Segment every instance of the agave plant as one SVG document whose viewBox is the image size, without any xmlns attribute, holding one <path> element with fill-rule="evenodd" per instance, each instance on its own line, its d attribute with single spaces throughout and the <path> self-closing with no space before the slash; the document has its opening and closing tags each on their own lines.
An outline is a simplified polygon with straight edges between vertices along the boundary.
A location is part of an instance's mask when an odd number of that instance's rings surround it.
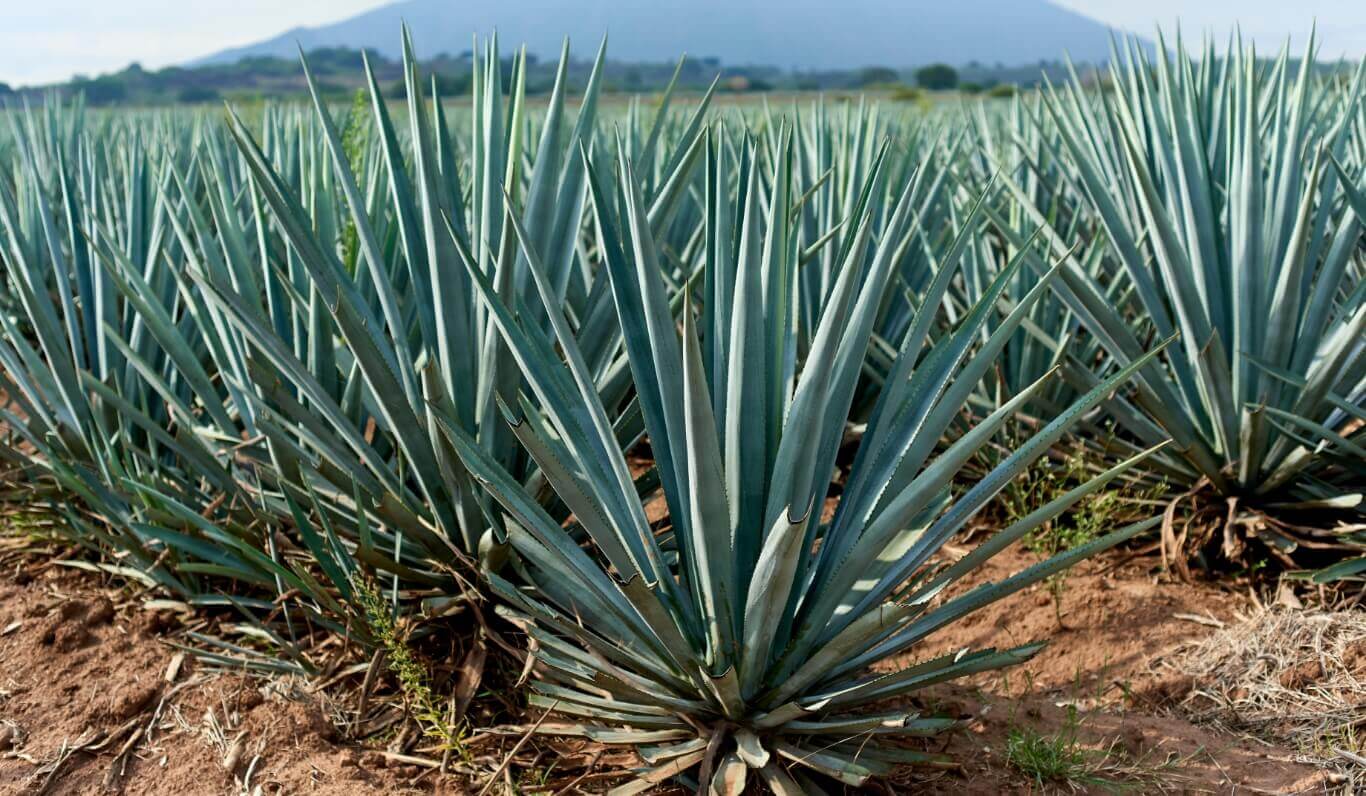
<svg viewBox="0 0 1366 796">
<path fill-rule="evenodd" d="M 997 225 L 1009 227 L 1009 236 L 993 225 L 974 238 L 964 253 L 962 282 L 951 287 L 950 298 L 955 309 L 968 307 L 997 273 L 1019 255 L 1021 245 L 1032 250 L 1023 256 L 1038 267 L 1019 269 L 1007 287 L 1001 304 L 1007 309 L 1037 284 L 1050 250 L 1049 236 L 1040 234 L 1032 216 L 1037 212 L 1052 220 L 1064 240 L 1075 241 L 1068 251 L 1103 290 L 1103 299 L 1113 306 L 1124 306 L 1131 300 L 1132 284 L 1123 272 L 1115 273 L 1107 260 L 1108 251 L 1103 237 L 1090 234 L 1085 214 L 1076 212 L 1075 198 L 1051 151 L 1058 146 L 1056 130 L 1036 122 L 1041 109 L 1039 98 L 1018 95 L 1003 105 L 979 105 L 972 116 L 975 141 L 954 171 L 960 192 L 987 193 L 1000 184 L 999 174 L 1014 183 L 1016 190 L 993 192 L 991 208 Z M 1019 420 L 1029 426 L 1060 411 L 1093 384 L 1096 373 L 1104 373 L 1115 364 L 1095 336 L 1087 334 L 1081 318 L 1056 291 L 1042 297 L 1003 350 L 998 363 L 969 401 L 975 413 L 992 411 L 1052 368 L 1060 368 L 1061 378 L 1040 392 Z M 1130 435 L 1114 428 L 1115 401 L 1107 401 L 1078 421 L 1071 443 L 1078 455 L 1069 458 L 1067 467 L 1093 471 L 1118 458 L 1127 458 L 1142 449 Z M 1161 456 L 1149 458 L 1144 469 L 1125 473 L 1125 484 L 1145 492 L 1162 492 L 1167 479 L 1180 476 Z M 952 231 L 962 223 L 955 212 L 944 223 Z M 1057 455 L 1038 475 L 1056 474 Z M 996 319 L 990 319 L 985 331 L 994 330 Z M 1018 480 L 1009 490 L 1028 487 Z M 1027 205 L 1015 200 L 1021 195 L 1028 198 Z M 1007 437 L 1016 431 L 1008 426 Z"/>
<path fill-rule="evenodd" d="M 63 512 L 76 541 L 102 553 L 121 555 L 126 573 L 185 598 L 200 594 L 194 569 L 178 570 L 179 557 L 163 554 L 163 544 L 187 524 L 186 516 L 215 518 L 223 559 L 254 536 L 255 510 L 245 501 L 224 442 L 243 439 L 241 419 L 233 414 L 227 388 L 214 382 L 213 336 L 199 322 L 198 303 L 166 262 L 176 251 L 165 222 L 169 207 L 155 198 L 164 181 L 154 175 L 163 164 L 146 153 L 152 148 L 185 149 L 193 128 L 175 124 L 143 147 L 141 119 L 131 118 L 93 138 L 80 129 L 78 107 L 70 127 L 56 111 L 10 116 L 16 152 L 12 188 L 0 180 L 0 232 L 4 241 L 7 291 L 20 307 L 16 317 L 0 316 L 2 383 L 15 411 L 4 411 L 7 429 L 22 441 L 5 452 L 22 470 L 29 488 L 15 499 L 46 501 Z M 71 510 L 63 496 L 73 496 L 103 523 Z M 249 579 L 270 582 L 270 576 L 253 565 Z M 117 143 L 125 134 L 134 144 L 123 150 Z"/>
<path fill-rule="evenodd" d="M 468 268 L 524 377 L 529 394 L 502 406 L 510 426 L 573 515 L 558 522 L 452 417 L 443 428 L 467 468 L 500 504 L 524 586 L 490 573 L 490 581 L 532 637 L 540 674 L 533 703 L 583 720 L 542 729 L 635 745 L 648 766 L 618 792 L 637 792 L 674 777 L 721 792 L 740 793 L 750 772 L 780 794 L 816 790 L 807 773 L 856 784 L 899 763 L 933 761 L 935 756 L 879 742 L 883 737 L 933 735 L 954 723 L 901 705 L 866 713 L 864 708 L 958 676 L 1024 661 L 1040 647 L 972 650 L 870 674 L 867 667 L 910 653 L 933 630 L 1157 523 L 1141 522 L 996 583 L 944 597 L 959 579 L 1026 532 L 1106 483 L 1133 460 L 1043 506 L 953 565 L 937 564 L 935 554 L 1014 474 L 1044 452 L 1083 413 L 1149 360 L 1140 359 L 1096 386 L 955 501 L 949 485 L 963 464 L 1047 378 L 1033 385 L 935 457 L 938 439 L 1053 277 L 1043 279 L 974 354 L 969 352 L 1021 260 L 1004 270 L 956 328 L 932 342 L 928 332 L 954 269 L 947 258 L 895 360 L 832 516 L 823 509 L 877 313 L 911 224 L 915 179 L 907 179 L 878 244 L 868 251 L 871 208 L 850 221 L 855 232 L 799 370 L 791 370 L 797 296 L 789 287 L 797 263 L 791 237 L 790 143 L 775 152 L 766 226 L 759 193 L 748 190 L 735 234 L 742 243 L 727 279 L 734 298 L 709 345 L 716 362 L 709 370 L 688 288 L 679 336 L 632 162 L 619 154 L 615 186 L 589 166 L 595 220 L 637 394 L 668 509 L 666 525 L 651 527 L 603 403 L 525 227 L 513 220 L 551 328 L 526 322 L 475 267 Z"/>
<path fill-rule="evenodd" d="M 792 171 L 801 189 L 794 235 L 799 241 L 798 289 L 800 296 L 798 351 L 807 352 L 821 313 L 858 231 L 854 222 L 868 211 L 874 222 L 872 238 L 880 240 L 898 198 L 897 191 L 916 173 L 911 203 L 914 220 L 896 245 L 891 289 L 886 292 L 875 322 L 863 380 L 855 400 L 854 416 L 862 418 L 870 411 L 895 357 L 898 344 L 910 328 L 919 301 L 940 266 L 939 259 L 954 237 L 953 218 L 956 208 L 949 166 L 960 156 L 964 138 L 948 135 L 954 123 L 942 114 L 898 114 L 861 100 L 832 113 L 821 100 L 791 126 L 794 154 Z M 782 147 L 782 124 L 769 117 L 760 146 L 770 162 Z M 871 257 L 875 245 L 870 239 L 861 257 Z M 876 171 L 884 176 L 875 182 L 867 178 Z"/>
<path fill-rule="evenodd" d="M 396 128 L 371 74 L 368 101 L 339 124 L 315 91 L 313 113 L 269 107 L 250 123 L 232 114 L 226 130 L 189 114 L 102 115 L 89 131 L 79 106 L 8 114 L 12 172 L 0 180 L 0 257 L 18 317 L 0 316 L 0 382 L 15 410 L 4 415 L 15 442 L 4 453 L 53 506 L 64 508 L 72 539 L 122 563 L 116 569 L 196 604 L 227 604 L 282 616 L 289 632 L 302 609 L 314 624 L 344 632 L 351 574 L 360 566 L 392 577 L 391 598 L 463 594 L 460 568 L 497 523 L 430 418 L 438 402 L 537 491 L 538 474 L 496 416 L 495 392 L 515 390 L 519 379 L 456 257 L 450 234 L 455 229 L 477 267 L 492 275 L 511 300 L 527 277 L 503 215 L 514 213 L 537 232 L 532 244 L 549 263 L 561 301 L 579 323 L 606 401 L 620 405 L 629 383 L 605 283 L 597 284 L 583 221 L 585 185 L 578 152 L 599 140 L 596 110 L 602 51 L 575 119 L 566 113 L 568 48 L 548 108 L 535 118 L 526 110 L 521 53 L 505 91 L 496 39 L 475 63 L 476 104 L 467 138 L 452 135 L 440 97 L 425 94 L 409 47 L 407 126 Z M 675 131 L 625 143 L 638 153 L 661 152 L 653 210 L 662 226 L 681 202 L 698 154 L 705 101 Z M 640 435 L 639 411 L 624 405 L 618 430 L 626 441 Z M 678 118 L 664 107 L 654 123 L 660 130 Z M 14 500 L 33 501 L 28 487 Z"/>
<path fill-rule="evenodd" d="M 983 193 L 993 184 L 998 171 L 1014 181 L 1046 217 L 1057 218 L 1063 195 L 1056 187 L 1061 179 L 1052 172 L 1038 173 L 1052 161 L 1044 156 L 1051 143 L 1040 126 L 1034 124 L 1032 101 L 1018 95 L 1010 101 L 1007 111 L 989 112 L 985 104 L 975 109 L 972 129 L 977 139 L 958 178 L 966 182 L 965 190 Z M 1055 294 L 1042 298 L 1029 319 L 1007 347 L 998 369 L 983 386 L 978 403 L 986 409 L 994 408 L 1049 370 L 1067 363 L 1069 351 L 1073 360 L 1100 365 L 1093 341 L 1083 338 L 1079 320 Z M 955 303 L 967 307 L 999 270 L 1014 258 L 1012 242 L 990 230 L 977 238 L 965 253 L 964 279 Z M 1007 193 L 1000 196 L 1000 215 L 1011 227 L 1013 240 L 1024 240 L 1040 250 L 1036 257 L 1047 258 L 1047 243 L 1033 234 L 1033 223 Z M 1055 411 L 1076 397 L 1077 390 L 1065 380 L 1059 380 L 1042 399 L 1041 412 Z M 1025 294 L 1038 280 L 1040 273 L 1022 268 L 1006 293 L 1009 302 Z M 1089 250 L 1079 256 L 1094 269 L 1101 251 L 1097 241 L 1091 241 Z M 1080 240 L 1074 219 L 1073 226 L 1060 231 L 1065 240 Z M 1108 285 L 1111 296 L 1123 289 L 1121 284 Z"/>
<path fill-rule="evenodd" d="M 537 231 L 527 245 L 544 259 L 557 301 L 575 315 L 593 374 L 609 404 L 618 407 L 628 386 L 618 336 L 602 322 L 610 317 L 610 297 L 589 265 L 581 262 L 585 184 L 579 150 L 594 144 L 602 49 L 573 125 L 566 116 L 568 47 L 538 133 L 525 115 L 524 52 L 514 60 L 511 90 L 503 89 L 496 38 L 476 62 L 469 162 L 458 165 L 440 97 L 426 98 L 405 32 L 409 156 L 371 73 L 368 92 L 375 143 L 358 164 L 309 76 L 321 149 L 311 171 L 323 192 L 298 190 L 242 120 L 232 115 L 228 125 L 251 174 L 257 229 L 280 229 L 290 269 L 281 275 L 265 268 L 265 290 L 245 292 L 206 256 L 189 271 L 240 344 L 244 390 L 250 393 L 276 469 L 285 475 L 275 486 L 301 505 L 318 495 L 331 505 L 331 520 L 364 558 L 403 581 L 431 587 L 446 580 L 438 571 L 481 550 L 487 555 L 501 546 L 502 528 L 435 427 L 436 411 L 446 412 L 534 492 L 544 480 L 497 416 L 497 397 L 515 394 L 520 380 L 460 261 L 496 282 L 501 296 L 516 304 L 529 288 L 525 254 L 512 244 L 511 219 Z M 655 196 L 654 210 L 662 223 L 676 203 L 701 147 L 682 138 Z M 626 441 L 640 434 L 639 414 L 628 407 L 612 416 Z M 353 233 L 352 260 L 331 244 L 343 227 Z M 363 541 L 356 525 L 368 515 L 374 544 Z M 307 318 L 307 329 L 290 331 L 290 319 Z M 214 242 L 201 234 L 195 249 L 207 252 Z M 345 470 L 336 463 L 359 457 L 360 468 Z M 316 194 L 311 210 L 298 198 Z"/>
<path fill-rule="evenodd" d="M 1197 64 L 1180 44 L 1151 60 L 1134 41 L 1111 63 L 1107 92 L 1088 92 L 1078 79 L 1044 91 L 1037 122 L 1057 138 L 1049 154 L 1073 198 L 1071 206 L 1107 243 L 1106 263 L 1097 269 L 1069 257 L 1060 279 L 1060 294 L 1116 363 L 1132 362 L 1142 353 L 1144 340 L 1180 333 L 1182 342 L 1138 374 L 1135 396 L 1111 403 L 1114 418 L 1143 445 L 1169 435 L 1176 443 L 1163 458 L 1167 472 L 1178 484 L 1208 485 L 1221 495 L 1253 503 L 1309 501 L 1307 505 L 1344 507 L 1361 504 L 1361 479 L 1337 479 L 1334 458 L 1345 452 L 1359 453 L 1361 407 L 1366 385 L 1366 296 L 1360 288 L 1361 217 L 1351 198 L 1359 195 L 1363 65 L 1347 83 L 1315 77 L 1313 42 L 1296 70 L 1285 51 L 1267 67 L 1247 48 L 1236 46 L 1220 59 L 1209 45 Z M 1051 226 L 1055 255 L 1067 251 L 1067 234 L 1045 207 L 1037 207 L 1018 180 L 1008 183 L 1035 225 Z M 1269 528 L 1264 536 L 1278 548 L 1293 549 L 1297 541 L 1283 528 Z M 1116 299 L 1107 286 L 1119 277 L 1133 285 Z M 1001 223 L 1006 238 L 1021 242 L 1021 231 Z"/>
</svg>

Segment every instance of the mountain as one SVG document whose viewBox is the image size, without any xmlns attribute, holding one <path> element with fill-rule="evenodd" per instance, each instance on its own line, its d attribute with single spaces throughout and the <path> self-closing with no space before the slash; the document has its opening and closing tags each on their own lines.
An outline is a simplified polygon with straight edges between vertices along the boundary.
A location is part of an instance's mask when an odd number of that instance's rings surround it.
<svg viewBox="0 0 1366 796">
<path fill-rule="evenodd" d="M 1044 0 L 686 0 L 500 0 L 403 0 L 327 25 L 294 29 L 257 43 L 222 51 L 199 60 L 198 64 L 232 62 L 248 56 L 294 57 L 300 44 L 307 50 L 326 47 L 368 48 L 393 58 L 400 54 L 400 24 L 408 22 L 419 56 L 469 51 L 474 34 L 488 34 L 496 28 L 504 47 L 525 42 L 530 52 L 543 58 L 557 57 L 564 37 L 570 37 L 576 55 L 588 57 L 606 32 L 610 58 L 644 62 L 673 60 L 683 53 L 732 65 L 768 65 L 797 70 L 844 69 L 875 65 L 905 67 L 935 62 L 1019 65 L 1057 59 L 1065 52 L 1078 62 L 1098 62 L 1108 58 L 1109 35 L 1104 25 Z"/>
</svg>

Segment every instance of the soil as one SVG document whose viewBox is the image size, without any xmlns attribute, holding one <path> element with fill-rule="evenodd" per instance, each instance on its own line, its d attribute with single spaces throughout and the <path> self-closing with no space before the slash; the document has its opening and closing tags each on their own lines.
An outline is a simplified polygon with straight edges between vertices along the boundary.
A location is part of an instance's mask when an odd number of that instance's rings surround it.
<svg viewBox="0 0 1366 796">
<path fill-rule="evenodd" d="M 343 794 L 418 792 L 405 782 L 411 772 L 387 768 L 358 749 L 341 745 L 318 700 L 304 689 L 237 674 L 198 671 L 194 659 L 167 643 L 168 616 L 140 609 L 133 600 L 116 607 L 120 592 L 103 589 L 89 577 L 53 567 L 33 579 L 9 572 L 0 584 L 0 793 L 228 794 L 241 792 Z"/>
<path fill-rule="evenodd" d="M 176 622 L 84 574 L 46 564 L 0 576 L 0 793 L 147 794 L 302 793 L 325 794 L 468 792 L 461 783 L 388 759 L 379 751 L 348 744 L 332 726 L 323 701 L 302 684 L 205 669 L 171 643 Z M 1074 732 L 1083 745 L 1107 751 L 1108 767 L 1085 791 L 1110 792 L 1114 781 L 1139 792 L 1240 793 L 1316 793 L 1329 789 L 1327 775 L 1297 760 L 1289 750 L 1195 726 L 1179 717 L 1171 707 L 1191 686 L 1163 673 L 1162 656 L 1177 644 L 1212 633 L 1211 624 L 1229 620 L 1248 599 L 1213 584 L 1170 584 L 1150 573 L 1152 561 L 1111 558 L 1082 564 L 1065 579 L 1057 612 L 1049 586 L 1041 586 L 994 605 L 930 638 L 914 659 L 970 646 L 1003 646 L 1053 636 L 1052 646 L 1021 668 L 931 690 L 925 708 L 973 717 L 966 730 L 938 743 L 961 767 L 945 772 L 912 771 L 888 786 L 895 792 L 995 794 L 1057 792 L 1058 783 L 1035 783 L 1007 761 L 1007 736 L 1022 729 L 1045 736 Z M 995 581 L 1038 559 L 1023 551 L 1004 553 L 977 575 Z M 607 781 L 597 772 L 583 781 L 597 785 Z"/>
<path fill-rule="evenodd" d="M 1045 650 L 1025 664 L 933 690 L 924 707 L 972 717 L 967 733 L 956 734 L 944 750 L 962 766 L 958 771 L 907 779 L 926 793 L 958 794 L 1033 793 L 1061 790 L 1060 783 L 1039 784 L 1010 764 L 1007 740 L 1013 730 L 1054 738 L 1074 734 L 1080 745 L 1094 751 L 1097 781 L 1080 792 L 1275 793 L 1332 793 L 1335 779 L 1288 748 L 1199 726 L 1181 717 L 1178 704 L 1195 684 L 1165 665 L 1168 657 L 1186 642 L 1205 637 L 1252 607 L 1252 596 L 1221 582 L 1175 583 L 1160 572 L 1155 559 L 1118 552 L 1076 565 L 1060 582 L 1037 584 L 943 629 L 898 665 L 967 648 L 1003 648 L 1051 638 Z M 1002 553 L 972 575 L 960 588 L 1001 580 L 1041 559 L 1018 547 Z"/>
</svg>

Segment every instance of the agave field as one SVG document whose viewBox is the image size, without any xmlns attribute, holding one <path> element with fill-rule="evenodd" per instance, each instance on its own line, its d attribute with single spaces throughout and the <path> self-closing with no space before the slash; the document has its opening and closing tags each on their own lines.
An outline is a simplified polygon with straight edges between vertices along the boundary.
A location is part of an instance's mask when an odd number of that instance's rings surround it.
<svg viewBox="0 0 1366 796">
<path fill-rule="evenodd" d="M 678 786 L 715 793 L 818 793 L 915 768 L 954 764 L 923 739 L 956 732 L 956 718 L 909 706 L 923 689 L 1029 660 L 1048 638 L 923 655 L 932 634 L 1111 547 L 1159 544 L 1168 578 L 1214 578 L 1247 571 L 1345 588 L 1366 574 L 1366 65 L 1319 70 L 1287 53 L 1267 60 L 1242 47 L 1158 56 L 1125 42 L 1102 73 L 1002 99 L 920 108 L 856 97 L 719 105 L 712 95 L 631 100 L 604 96 L 597 69 L 584 86 L 561 77 L 550 97 L 526 98 L 524 51 L 505 58 L 496 39 L 480 46 L 469 99 L 436 97 L 408 48 L 406 99 L 384 98 L 374 78 L 355 103 L 189 110 L 86 110 L 80 103 L 6 109 L 0 133 L 0 358 L 8 513 L 42 521 L 94 567 L 164 599 L 235 617 L 237 632 L 190 637 L 205 662 L 308 677 L 324 673 L 323 639 L 387 651 L 422 728 L 450 750 L 473 729 L 468 693 L 447 705 L 422 682 L 423 654 L 447 634 L 497 634 L 528 713 L 540 732 L 634 750 L 614 793 Z M 1126 489 L 1153 496 L 1094 534 L 999 580 L 974 578 L 996 555 L 1098 498 Z M 1069 450 L 1082 452 L 1067 481 L 1029 501 L 1018 486 Z M 431 623 L 472 607 L 478 623 Z"/>
</svg>

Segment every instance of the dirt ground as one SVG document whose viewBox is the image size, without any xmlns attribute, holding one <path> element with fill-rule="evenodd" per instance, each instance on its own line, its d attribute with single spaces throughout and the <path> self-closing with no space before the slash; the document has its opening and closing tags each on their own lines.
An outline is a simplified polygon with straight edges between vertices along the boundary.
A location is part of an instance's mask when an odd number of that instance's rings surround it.
<svg viewBox="0 0 1366 796">
<path fill-rule="evenodd" d="M 90 577 L 52 567 L 31 580 L 7 572 L 0 587 L 0 793 L 226 794 L 243 792 L 341 794 L 410 792 L 403 769 L 388 768 L 382 757 L 334 743 L 337 736 L 316 699 L 301 689 L 239 675 L 199 671 L 195 661 L 167 643 L 168 617 L 130 605 L 115 605 L 119 592 L 101 589 Z"/>
<path fill-rule="evenodd" d="M 169 642 L 173 623 L 86 575 L 51 565 L 8 571 L 0 578 L 0 793 L 145 794 L 303 793 L 328 794 L 467 792 L 460 782 L 343 742 L 317 697 L 301 685 L 203 669 Z M 972 717 L 965 731 L 938 745 L 958 760 L 961 768 L 945 772 L 912 771 L 887 786 L 894 792 L 973 794 L 1057 792 L 1058 784 L 1040 786 L 1007 761 L 1007 737 L 1023 730 L 1046 738 L 1073 731 L 1081 745 L 1106 750 L 1096 782 L 1080 787 L 1084 792 L 1313 793 L 1330 791 L 1329 775 L 1297 760 L 1293 751 L 1192 725 L 1171 707 L 1190 686 L 1163 666 L 1164 656 L 1178 644 L 1207 636 L 1249 602 L 1247 597 L 1213 585 L 1174 585 L 1153 576 L 1151 558 L 1128 562 L 1113 557 L 1083 564 L 1065 580 L 1056 609 L 1052 590 L 1044 585 L 997 604 L 933 637 L 915 659 L 984 643 L 1002 646 L 1053 636 L 1053 645 L 1023 667 L 930 691 L 926 707 Z M 1035 560 L 1029 553 L 1006 553 L 977 575 L 994 581 Z M 569 793 L 606 780 L 594 773 Z"/>
<path fill-rule="evenodd" d="M 1168 658 L 1185 643 L 1206 637 L 1253 606 L 1250 592 L 1235 593 L 1229 584 L 1169 582 L 1152 557 L 1131 558 L 1119 552 L 1074 566 L 1057 589 L 1044 583 L 987 607 L 935 635 L 906 662 L 971 647 L 1016 645 L 1052 637 L 1048 646 L 1032 660 L 1012 669 L 980 675 L 973 681 L 935 689 L 936 707 L 973 717 L 967 732 L 956 735 L 945 749 L 963 766 L 961 771 L 909 780 L 930 793 L 1047 793 L 1008 762 L 1007 739 L 1013 729 L 1052 738 L 1074 732 L 1079 744 L 1098 751 L 1094 783 L 1081 792 L 1268 793 L 1326 793 L 1335 790 L 1335 778 L 1287 748 L 1193 724 L 1181 716 L 1178 704 L 1194 684 L 1170 667 Z M 1039 560 L 1019 548 L 1004 552 L 974 575 L 965 586 L 1002 579 Z"/>
</svg>

